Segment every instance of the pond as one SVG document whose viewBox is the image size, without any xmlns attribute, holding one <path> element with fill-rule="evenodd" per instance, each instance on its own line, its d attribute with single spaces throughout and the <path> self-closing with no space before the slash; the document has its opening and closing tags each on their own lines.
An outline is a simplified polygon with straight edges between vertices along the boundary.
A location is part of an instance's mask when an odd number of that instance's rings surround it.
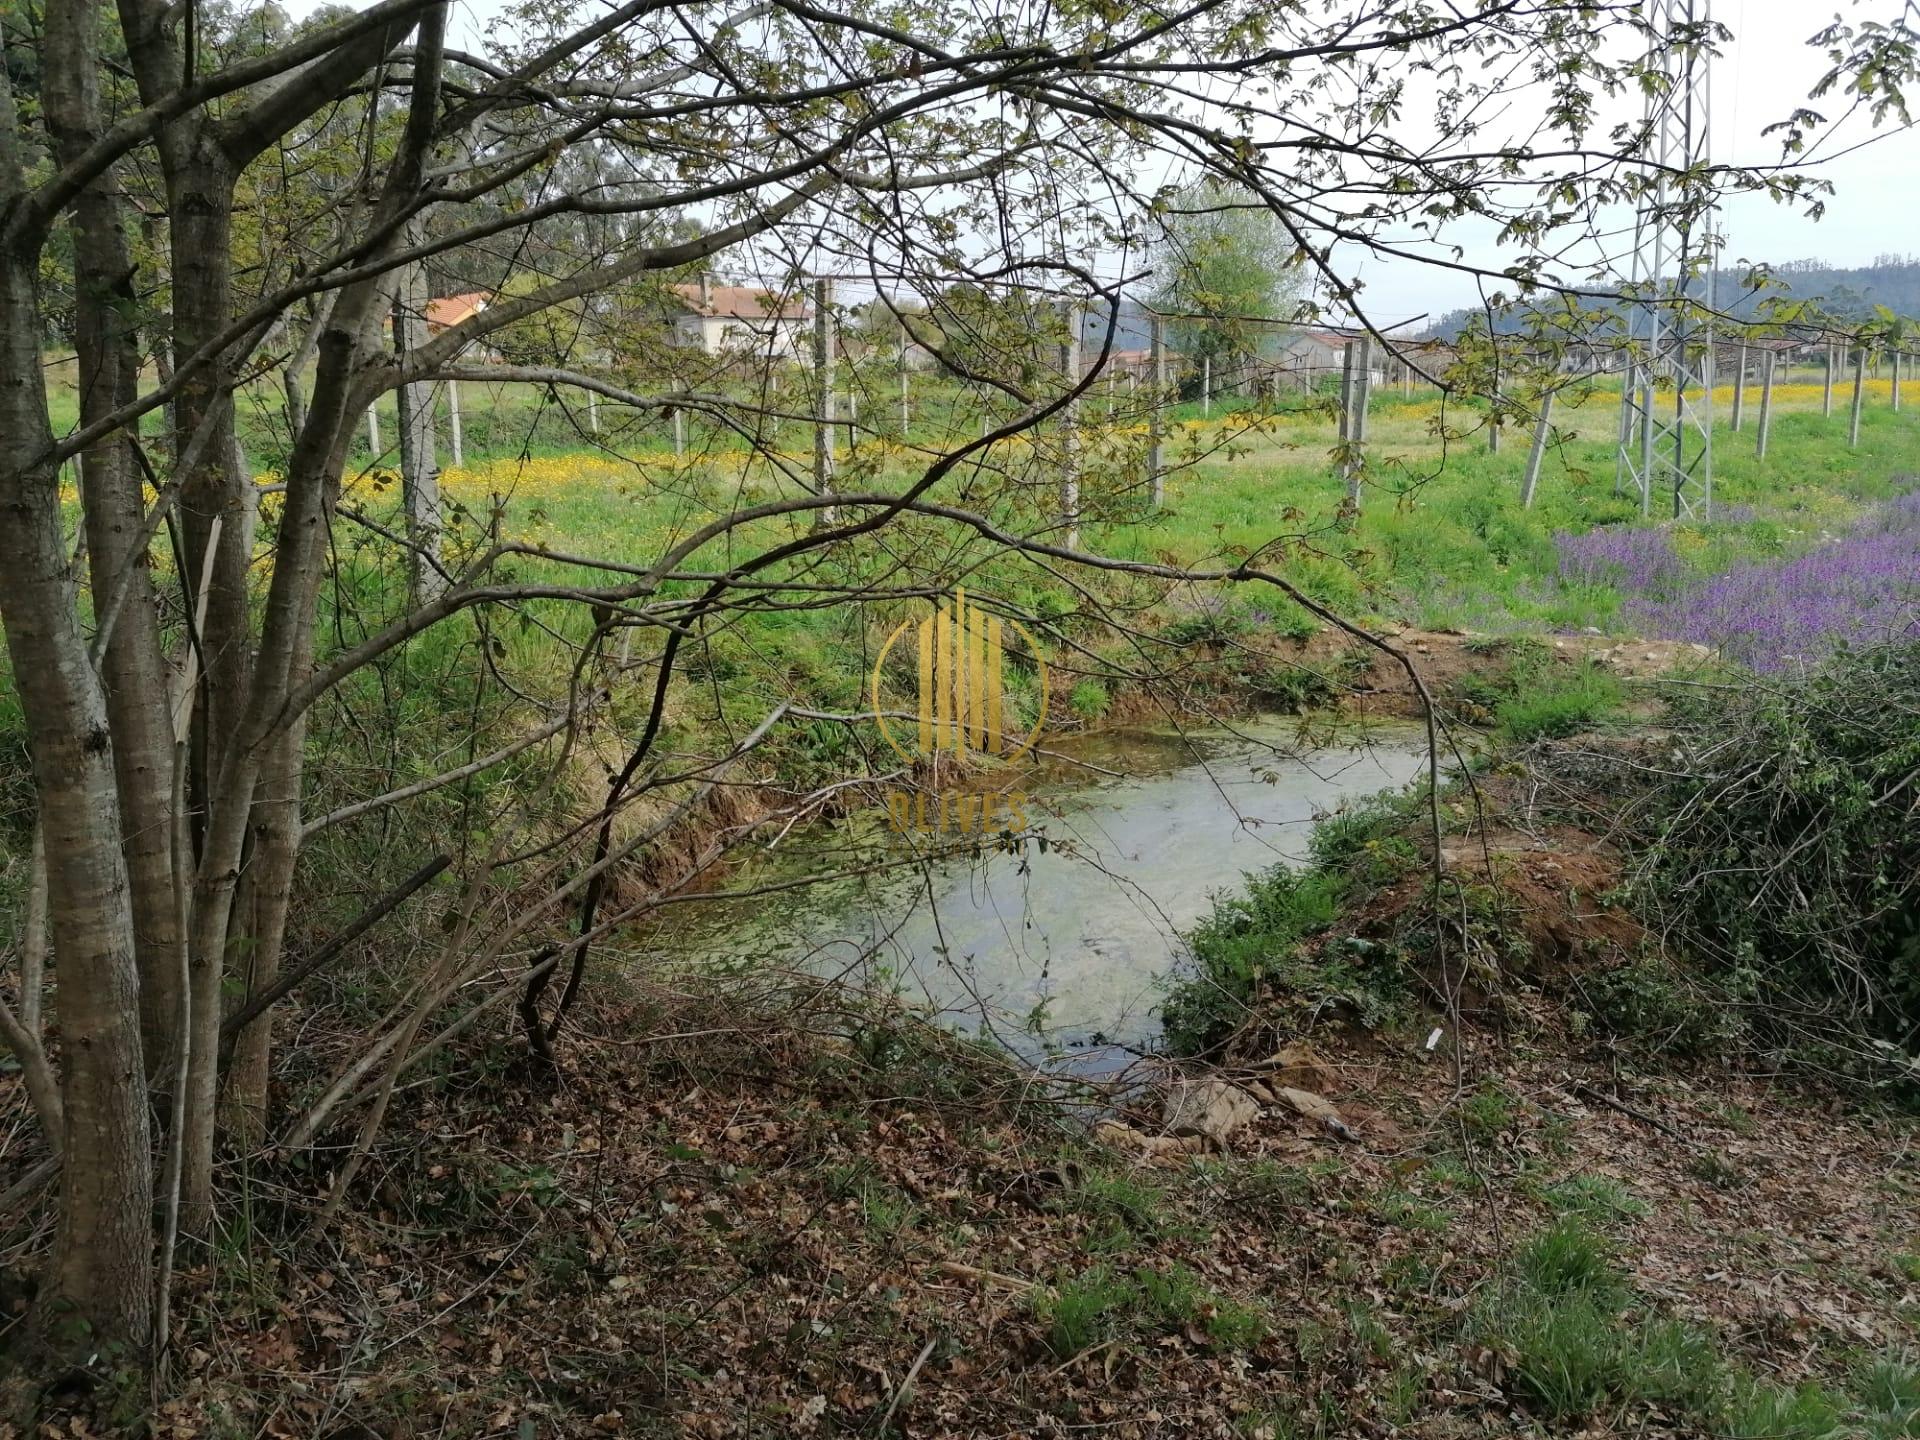
<svg viewBox="0 0 1920 1440">
<path fill-rule="evenodd" d="M 1234 728 L 1184 732 L 1110 731 L 1061 743 L 1029 787 L 1027 840 L 1018 849 L 960 853 L 888 830 L 882 809 L 795 831 L 733 869 L 724 888 L 736 892 L 859 867 L 865 872 L 754 897 L 681 907 L 648 938 L 651 949 L 708 963 L 751 964 L 763 959 L 895 988 L 947 1025 L 987 1033 L 1032 1060 L 1066 1056 L 1076 1068 L 1102 1068 L 1098 1054 L 1152 1047 L 1160 1034 L 1155 1010 L 1167 976 L 1185 953 L 1182 935 L 1209 911 L 1213 894 L 1237 890 L 1245 873 L 1305 859 L 1313 826 L 1340 803 L 1406 784 L 1425 772 L 1424 734 L 1408 728 L 1379 729 L 1303 749 L 1298 722 L 1270 718 Z"/>
</svg>

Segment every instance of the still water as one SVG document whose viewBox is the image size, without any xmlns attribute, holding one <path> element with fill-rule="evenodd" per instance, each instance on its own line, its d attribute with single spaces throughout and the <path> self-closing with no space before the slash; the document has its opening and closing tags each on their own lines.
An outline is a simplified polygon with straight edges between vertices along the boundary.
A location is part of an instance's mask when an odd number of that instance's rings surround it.
<svg viewBox="0 0 1920 1440">
<path fill-rule="evenodd" d="M 749 963 L 762 958 L 897 988 L 947 1024 L 989 1033 L 1027 1056 L 1154 1043 L 1162 981 L 1184 953 L 1181 936 L 1208 912 L 1212 895 L 1236 889 L 1245 873 L 1304 859 L 1315 821 L 1344 802 L 1416 780 L 1426 764 L 1423 736 L 1400 727 L 1305 750 L 1294 722 L 1270 719 L 1226 731 L 1101 733 L 1057 747 L 1073 763 L 1049 762 L 1028 790 L 1029 839 L 1018 853 L 915 855 L 934 847 L 891 833 L 882 810 L 787 834 L 776 849 L 734 868 L 724 889 L 741 890 L 863 864 L 875 872 L 751 899 L 689 906 L 652 942 L 684 955 Z"/>
</svg>

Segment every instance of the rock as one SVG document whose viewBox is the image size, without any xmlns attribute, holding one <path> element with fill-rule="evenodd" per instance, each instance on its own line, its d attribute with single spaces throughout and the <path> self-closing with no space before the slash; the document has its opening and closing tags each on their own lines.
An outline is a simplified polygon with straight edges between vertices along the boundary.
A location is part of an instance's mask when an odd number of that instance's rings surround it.
<svg viewBox="0 0 1920 1440">
<path fill-rule="evenodd" d="M 1335 1107 L 1320 1095 L 1294 1087 L 1282 1087 L 1276 1092 L 1278 1100 L 1302 1116 L 1343 1139 L 1354 1139 L 1353 1132 Z"/>
<path fill-rule="evenodd" d="M 1259 1103 L 1241 1087 L 1219 1080 L 1177 1081 L 1167 1093 L 1164 1114 L 1164 1126 L 1174 1137 L 1199 1136 L 1223 1148 L 1231 1134 L 1253 1121 L 1259 1114 Z"/>
<path fill-rule="evenodd" d="M 1294 1043 L 1282 1047 L 1257 1067 L 1265 1073 L 1264 1078 L 1272 1085 L 1324 1093 L 1338 1089 L 1338 1073 L 1307 1043 Z M 1456 863 L 1452 856 L 1446 856 L 1448 865 Z"/>
</svg>

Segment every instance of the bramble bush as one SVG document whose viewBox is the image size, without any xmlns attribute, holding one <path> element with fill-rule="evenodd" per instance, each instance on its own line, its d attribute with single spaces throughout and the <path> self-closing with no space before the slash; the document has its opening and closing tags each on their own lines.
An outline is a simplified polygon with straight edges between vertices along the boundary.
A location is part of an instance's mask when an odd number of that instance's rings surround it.
<svg viewBox="0 0 1920 1440">
<path fill-rule="evenodd" d="M 1920 1048 L 1920 675 L 1920 644 L 1909 642 L 1840 652 L 1818 669 L 1737 690 L 1683 688 L 1671 701 L 1687 774 L 1657 790 L 1637 884 L 1643 908 L 1690 951 L 1739 983 L 1752 1000 L 1755 1032 L 1791 1046 L 1819 1046 L 1825 1059 L 1893 1061 L 1912 1074 L 1910 1057 Z"/>
</svg>

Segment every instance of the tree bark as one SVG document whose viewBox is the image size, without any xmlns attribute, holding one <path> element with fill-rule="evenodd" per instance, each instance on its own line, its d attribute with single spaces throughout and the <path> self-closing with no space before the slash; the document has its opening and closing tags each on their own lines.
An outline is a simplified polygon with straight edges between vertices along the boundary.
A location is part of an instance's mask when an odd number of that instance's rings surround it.
<svg viewBox="0 0 1920 1440">
<path fill-rule="evenodd" d="M 140 1026 L 140 980 L 108 699 L 92 663 L 62 531 L 57 469 L 45 459 L 53 444 L 40 359 L 36 277 L 43 233 L 0 251 L 0 616 L 25 721 L 44 838 L 49 924 L 58 976 L 65 1136 L 57 1235 L 36 1318 L 39 1336 L 55 1353 L 80 1354 L 116 1349 L 137 1365 L 143 1358 L 151 1321 L 151 1155 Z M 85 143 L 102 128 L 98 7 L 90 0 L 56 0 L 47 7 L 42 95 L 55 133 Z M 90 269 L 119 220 L 110 176 L 97 178 L 75 218 L 88 259 L 75 266 L 83 293 L 104 280 Z M 114 296 L 94 289 L 88 307 L 109 307 Z M 13 98 L 0 77 L 0 103 L 11 115 Z"/>
<path fill-rule="evenodd" d="M 114 434 L 90 447 L 80 458 L 87 554 L 96 615 L 123 584 L 127 587 L 99 661 L 110 723 L 140 976 L 139 1016 L 146 1070 L 152 1076 L 164 1063 L 176 1030 L 181 936 L 172 849 L 172 744 L 167 703 L 168 687 L 156 593 L 151 580 L 143 493 L 129 438 Z M 111 169 L 83 191 L 75 206 L 76 335 L 82 424 L 90 424 L 132 400 L 137 390 L 140 348 L 130 317 L 137 313 L 131 257 L 123 227 L 124 209 L 116 175 Z M 50 113 L 63 159 L 83 152 L 91 138 L 91 128 L 64 122 Z"/>
<path fill-rule="evenodd" d="M 403 499 L 407 536 L 411 548 L 407 559 L 410 602 L 416 606 L 436 598 L 446 587 L 440 564 L 441 515 L 434 415 L 433 385 L 422 381 L 400 385 L 397 395 Z M 424 267 L 416 263 L 402 267 L 397 274 L 392 312 L 394 348 L 403 361 L 428 339 L 425 315 L 428 298 Z M 407 243 L 418 243 L 418 227 L 408 227 Z"/>
<path fill-rule="evenodd" d="M 235 952 L 236 1009 L 274 984 L 284 944 L 302 828 L 301 790 L 306 722 L 301 716 L 275 740 L 262 771 L 254 804 L 248 868 L 240 898 L 238 922 L 249 943 Z M 236 1140 L 245 1145 L 257 1144 L 265 1134 L 272 1049 L 271 1009 L 240 1031 L 226 1078 L 224 1122 Z"/>
</svg>

